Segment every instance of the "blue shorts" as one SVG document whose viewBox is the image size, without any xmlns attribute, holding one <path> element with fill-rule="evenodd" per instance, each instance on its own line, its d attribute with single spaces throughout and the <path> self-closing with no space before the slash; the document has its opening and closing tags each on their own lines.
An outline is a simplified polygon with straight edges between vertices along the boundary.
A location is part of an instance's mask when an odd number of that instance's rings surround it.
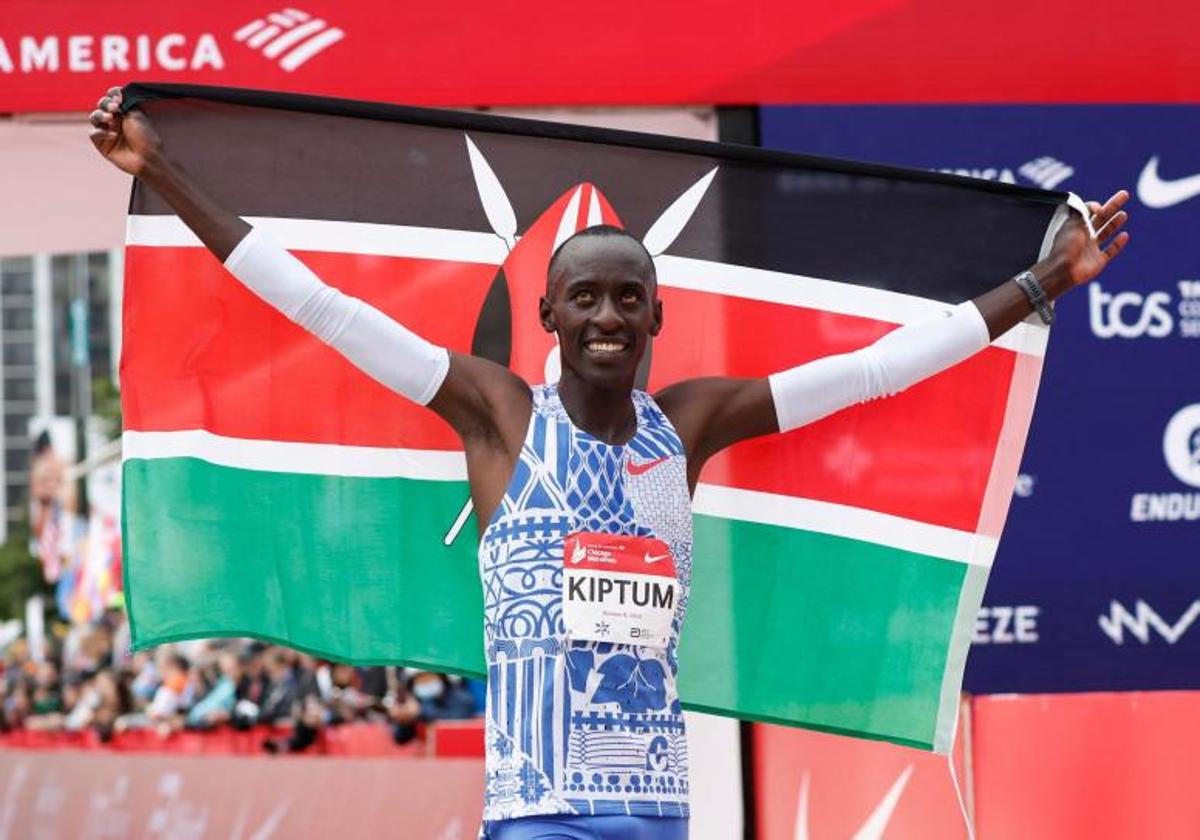
<svg viewBox="0 0 1200 840">
<path fill-rule="evenodd" d="M 489 840 L 688 840 L 688 819 L 682 818 L 650 817 L 617 815 L 591 816 L 549 815 L 489 822 L 486 826 L 486 835 Z"/>
</svg>

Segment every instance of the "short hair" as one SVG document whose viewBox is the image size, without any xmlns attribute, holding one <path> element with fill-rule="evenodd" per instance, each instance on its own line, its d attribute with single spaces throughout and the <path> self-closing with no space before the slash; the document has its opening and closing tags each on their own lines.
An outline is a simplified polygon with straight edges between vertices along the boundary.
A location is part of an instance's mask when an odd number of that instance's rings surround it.
<svg viewBox="0 0 1200 840">
<path fill-rule="evenodd" d="M 567 238 L 553 251 L 547 268 L 546 293 L 550 295 L 552 279 L 555 273 L 556 266 L 565 247 L 574 240 L 584 237 L 611 237 L 616 236 L 623 237 L 635 243 L 645 255 L 653 279 L 657 284 L 656 270 L 652 256 L 641 241 L 624 229 L 610 224 L 599 224 L 581 229 Z"/>
</svg>

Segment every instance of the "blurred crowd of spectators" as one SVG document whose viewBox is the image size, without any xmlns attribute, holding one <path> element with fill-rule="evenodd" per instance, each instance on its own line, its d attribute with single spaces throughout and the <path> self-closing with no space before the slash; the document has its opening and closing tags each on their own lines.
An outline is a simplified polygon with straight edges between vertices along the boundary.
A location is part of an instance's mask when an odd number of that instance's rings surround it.
<svg viewBox="0 0 1200 840">
<path fill-rule="evenodd" d="M 484 684 L 432 672 L 380 667 L 360 667 L 324 661 L 296 651 L 251 640 L 223 639 L 181 642 L 130 655 L 128 626 L 123 609 L 112 609 L 97 624 L 74 626 L 41 662 L 32 661 L 25 639 L 12 642 L 4 655 L 0 694 L 0 732 L 21 729 L 76 732 L 91 728 L 106 742 L 115 733 L 137 729 L 153 729 L 165 736 L 179 729 L 204 730 L 228 726 L 246 729 L 267 723 L 283 734 L 264 740 L 264 749 L 273 752 L 301 752 L 315 743 L 323 727 L 364 720 L 390 726 L 395 742 L 404 744 L 415 736 L 422 721 L 469 718 L 482 713 Z"/>
</svg>

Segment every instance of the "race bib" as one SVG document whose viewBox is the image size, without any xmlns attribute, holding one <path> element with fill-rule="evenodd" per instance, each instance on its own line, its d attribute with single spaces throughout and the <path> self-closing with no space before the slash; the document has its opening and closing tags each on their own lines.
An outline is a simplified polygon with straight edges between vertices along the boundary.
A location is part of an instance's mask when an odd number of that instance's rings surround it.
<svg viewBox="0 0 1200 840">
<path fill-rule="evenodd" d="M 666 543 L 658 539 L 634 536 L 576 532 L 564 539 L 563 578 L 563 618 L 567 636 L 572 638 L 665 648 L 671 635 L 671 623 L 679 595 L 674 560 Z"/>
</svg>

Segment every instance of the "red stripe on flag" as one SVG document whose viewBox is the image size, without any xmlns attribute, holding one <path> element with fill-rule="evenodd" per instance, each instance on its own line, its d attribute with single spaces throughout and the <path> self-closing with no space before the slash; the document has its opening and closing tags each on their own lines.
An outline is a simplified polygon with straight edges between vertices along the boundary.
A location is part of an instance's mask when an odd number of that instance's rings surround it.
<svg viewBox="0 0 1200 840">
<path fill-rule="evenodd" d="M 846 410 L 779 438 L 771 436 L 740 444 L 712 458 L 701 479 L 714 484 L 797 496 L 865 508 L 964 530 L 975 529 L 1005 414 L 1007 395 L 1017 354 L 994 347 L 896 396 Z M 653 348 L 651 391 L 695 375 L 762 376 L 834 353 L 848 352 L 870 343 L 895 328 L 894 324 L 815 310 L 664 287 L 664 327 Z"/>
<path fill-rule="evenodd" d="M 453 431 L 434 414 L 391 393 L 247 291 L 206 252 L 197 248 L 131 247 L 127 249 L 123 404 L 127 429 L 161 431 L 202 428 L 220 435 L 256 439 L 451 450 L 460 448 Z M 702 479 L 715 484 L 847 504 L 971 531 L 975 527 L 1003 418 L 1015 353 L 993 348 L 899 396 L 844 412 L 782 437 L 748 442 L 719 455 L 708 464 Z M 664 287 L 665 328 L 655 343 L 650 390 L 696 375 L 760 376 L 830 354 L 860 348 L 894 328 L 893 324 L 820 311 Z M 482 303 L 497 268 L 472 264 L 371 256 L 307 252 L 300 255 L 324 280 L 368 301 L 429 340 L 467 353 Z M 513 300 L 513 307 L 536 307 L 536 300 Z"/>
<path fill-rule="evenodd" d="M 200 248 L 134 247 L 126 248 L 125 341 L 122 356 L 122 404 L 128 430 L 163 431 L 202 428 L 220 435 L 255 439 L 452 450 L 462 448 L 451 428 L 433 413 L 394 394 L 352 366 L 342 356 L 286 319 L 230 276 L 213 256 Z M 475 320 L 497 267 L 477 264 L 329 253 L 302 253 L 303 260 L 327 282 L 378 307 L 430 341 L 468 353 Z"/>
</svg>

